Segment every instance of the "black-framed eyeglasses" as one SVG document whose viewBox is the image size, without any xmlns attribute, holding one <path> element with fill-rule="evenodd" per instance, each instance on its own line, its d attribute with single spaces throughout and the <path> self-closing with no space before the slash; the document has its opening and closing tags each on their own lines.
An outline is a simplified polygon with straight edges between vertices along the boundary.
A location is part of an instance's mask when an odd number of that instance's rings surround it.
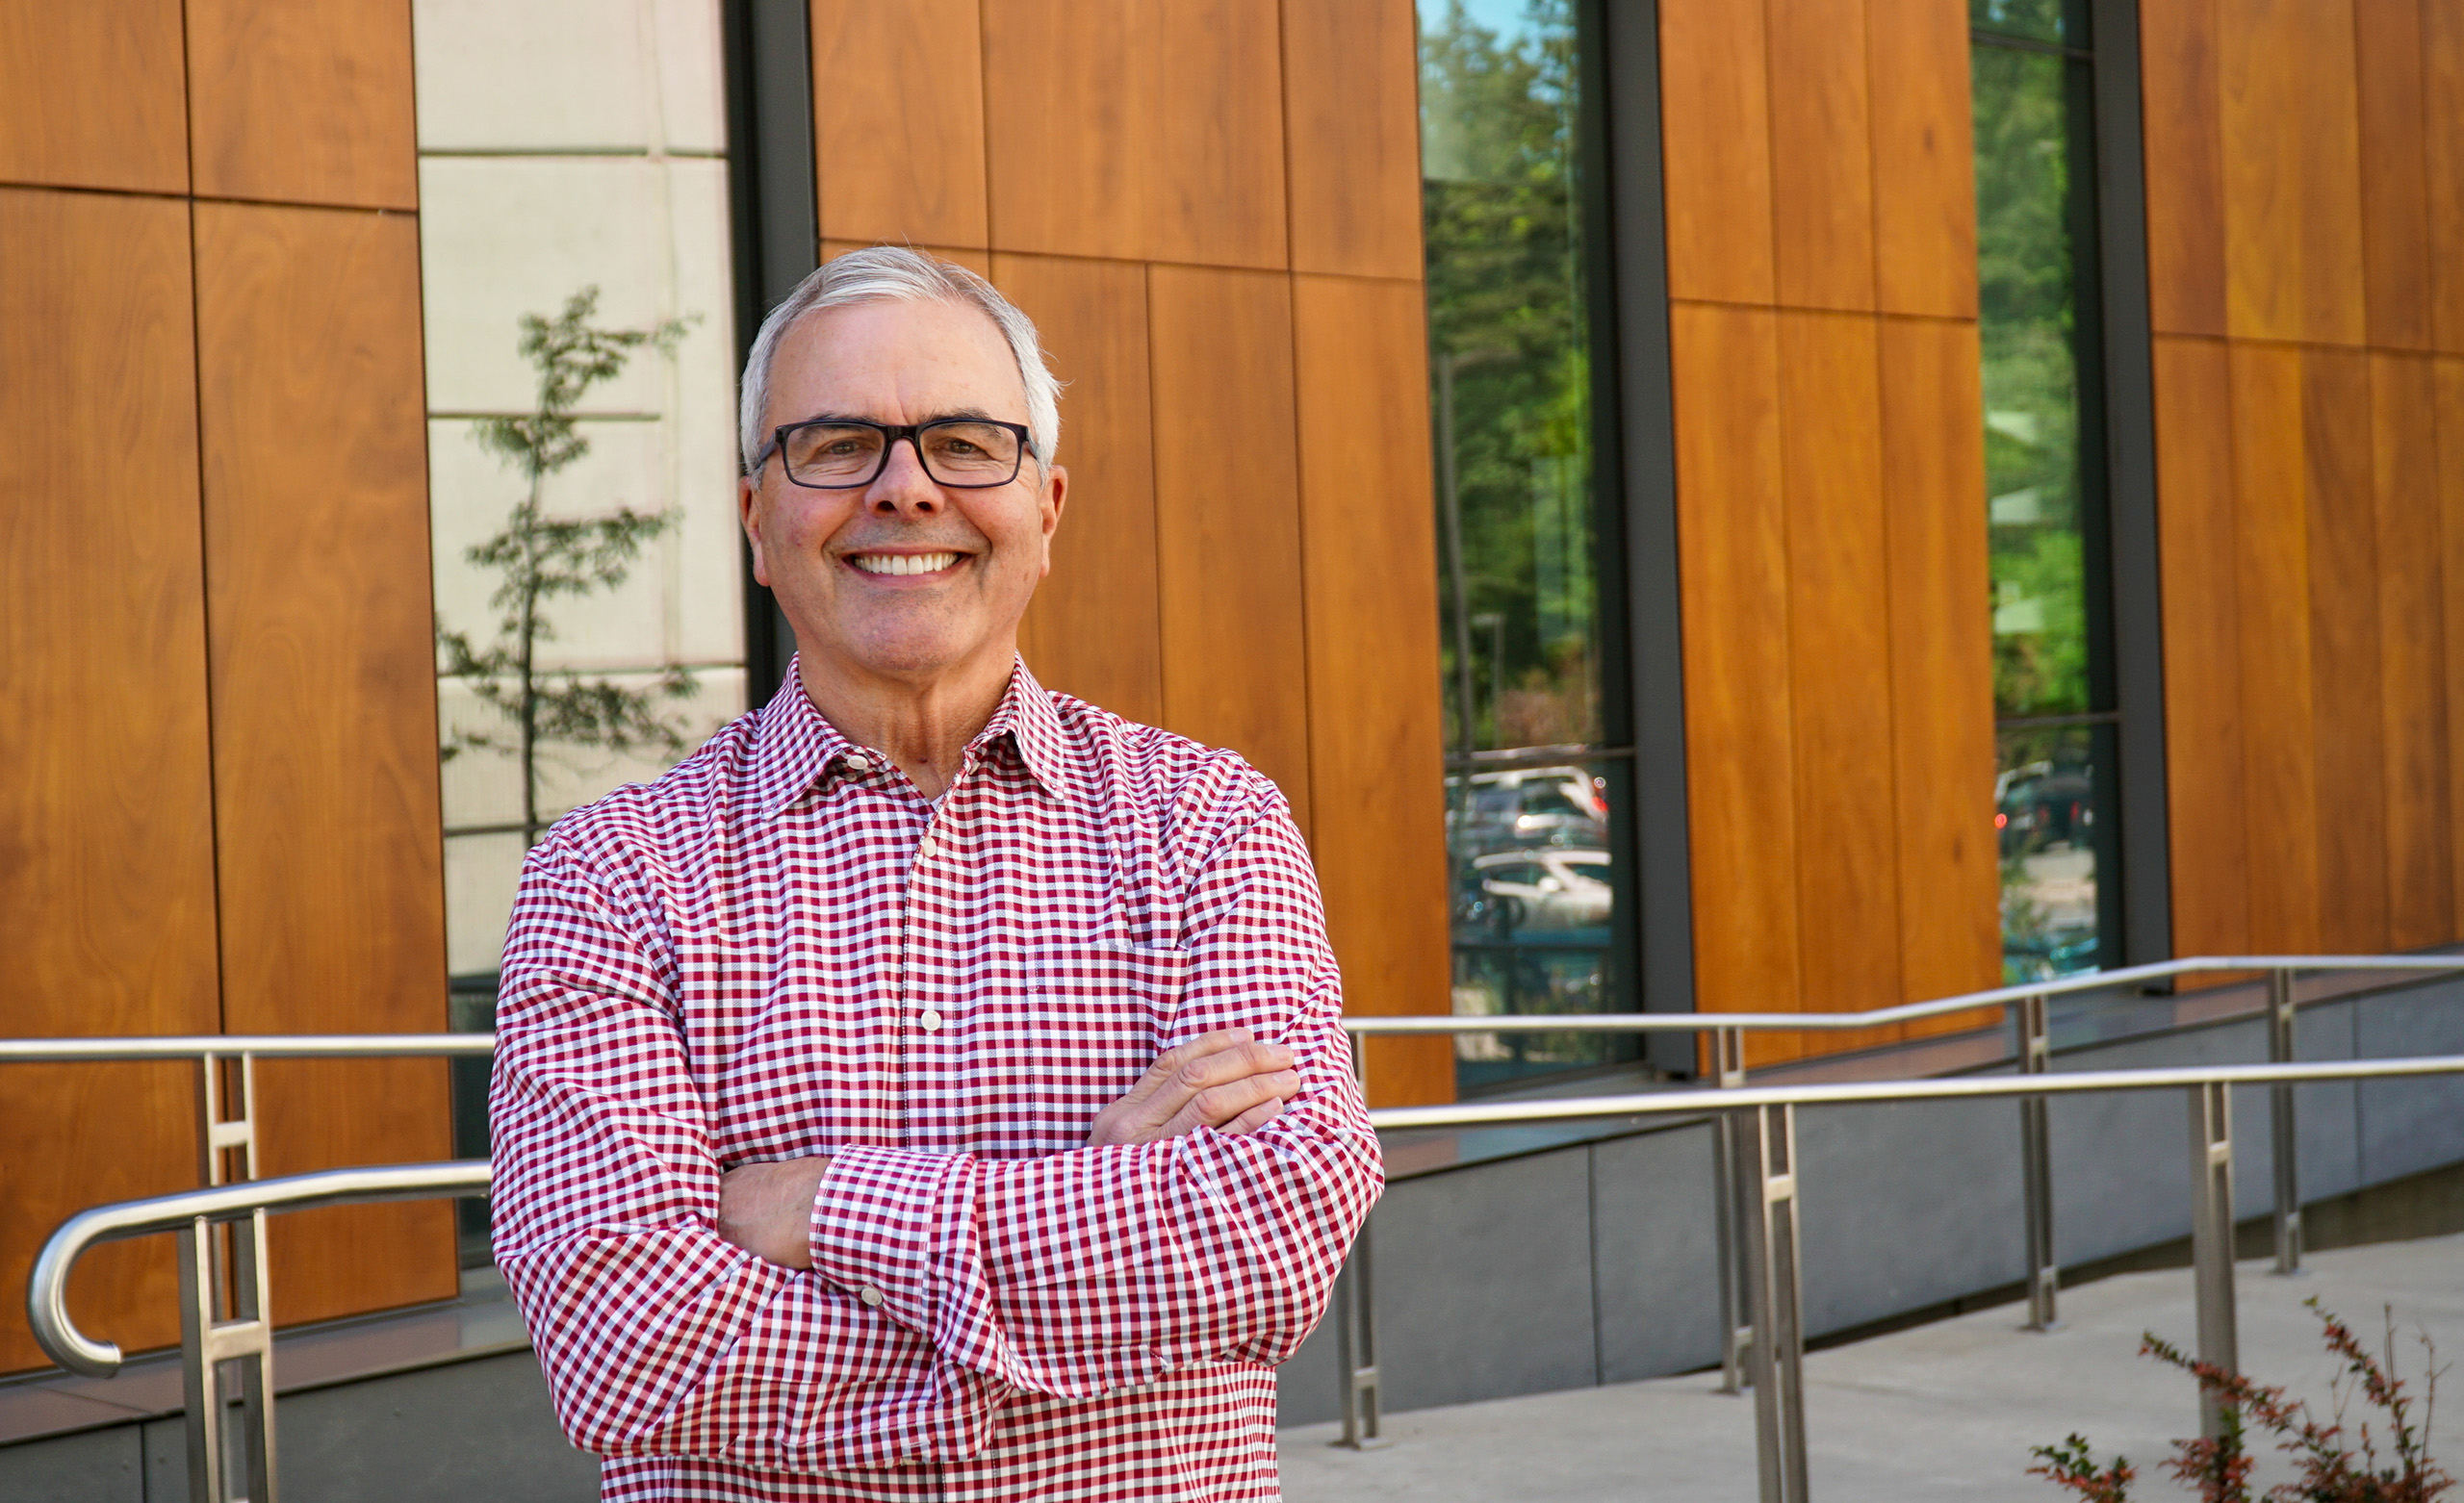
<svg viewBox="0 0 2464 1503">
<path fill-rule="evenodd" d="M 911 442 L 927 475 L 938 485 L 959 490 L 1003 487 L 1018 476 L 1031 434 L 1025 425 L 980 418 L 943 418 L 917 424 L 884 424 L 861 420 L 832 418 L 781 425 L 757 457 L 752 472 L 757 474 L 774 449 L 781 455 L 787 479 L 800 486 L 820 489 L 857 489 L 871 485 L 886 469 L 891 448 L 902 440 Z"/>
</svg>

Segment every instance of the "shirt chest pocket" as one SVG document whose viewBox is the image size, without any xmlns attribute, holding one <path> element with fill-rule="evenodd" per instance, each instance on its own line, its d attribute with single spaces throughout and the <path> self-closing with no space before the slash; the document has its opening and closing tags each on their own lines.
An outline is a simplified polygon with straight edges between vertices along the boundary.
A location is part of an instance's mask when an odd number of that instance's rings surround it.
<svg viewBox="0 0 2464 1503">
<path fill-rule="evenodd" d="M 983 1019 L 970 1052 L 981 1088 L 1005 1101 L 1001 1118 L 1020 1135 L 1003 1144 L 979 1143 L 979 1150 L 1046 1153 L 1081 1146 L 1096 1114 L 1130 1089 L 1168 1044 L 1183 1001 L 1190 972 L 1190 955 L 1179 948 L 1101 942 L 1072 942 L 1033 947 L 1021 958 L 1013 994 L 998 1000 Z"/>
</svg>

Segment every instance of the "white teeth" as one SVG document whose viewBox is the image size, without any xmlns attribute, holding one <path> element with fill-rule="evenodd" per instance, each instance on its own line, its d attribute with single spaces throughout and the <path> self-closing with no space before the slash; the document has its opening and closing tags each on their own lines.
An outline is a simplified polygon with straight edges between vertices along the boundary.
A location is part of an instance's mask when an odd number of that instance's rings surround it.
<svg viewBox="0 0 2464 1503">
<path fill-rule="evenodd" d="M 879 574 L 912 574 L 936 572 L 953 565 L 960 556 L 954 552 L 937 552 L 917 555 L 852 554 L 852 561 L 860 570 Z"/>
</svg>

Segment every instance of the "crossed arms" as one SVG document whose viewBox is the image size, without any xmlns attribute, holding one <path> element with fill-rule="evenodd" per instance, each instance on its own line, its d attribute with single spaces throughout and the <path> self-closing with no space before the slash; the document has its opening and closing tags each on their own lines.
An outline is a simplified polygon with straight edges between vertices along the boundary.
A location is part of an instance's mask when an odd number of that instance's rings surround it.
<svg viewBox="0 0 2464 1503">
<path fill-rule="evenodd" d="M 996 1159 L 868 1145 L 725 1173 L 673 1000 L 637 917 L 622 913 L 573 850 L 553 836 L 532 854 L 508 948 L 495 1096 L 498 1258 L 524 1310 L 568 1434 L 603 1454 L 719 1456 L 759 1469 L 801 1471 L 966 1460 L 1014 1394 L 1090 1398 L 1207 1363 L 1272 1364 L 1288 1357 L 1321 1313 L 1344 1251 L 1381 1184 L 1376 1146 L 1350 1078 L 1336 975 L 1297 831 L 1275 812 L 1228 842 L 1192 885 L 1183 942 L 1194 957 L 1168 1048 L 1137 1085 L 1091 1123 L 1088 1147 L 1040 1157 Z"/>
</svg>

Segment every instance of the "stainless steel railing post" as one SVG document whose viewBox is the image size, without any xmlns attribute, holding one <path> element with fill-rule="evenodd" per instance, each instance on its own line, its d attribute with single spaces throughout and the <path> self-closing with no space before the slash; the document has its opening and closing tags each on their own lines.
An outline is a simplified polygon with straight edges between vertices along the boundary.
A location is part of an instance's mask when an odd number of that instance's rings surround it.
<svg viewBox="0 0 2464 1503">
<path fill-rule="evenodd" d="M 2291 1276 L 2300 1271 L 2303 1243 L 2297 1167 L 2297 1126 L 2295 1086 L 2281 1083 L 2271 1087 L 2271 1119 L 2274 1197 L 2273 1215 L 2275 1273 Z M 2280 966 L 2268 973 L 2269 1060 L 2272 1063 L 2296 1062 L 2294 972 Z"/>
<path fill-rule="evenodd" d="M 1757 1420 L 1758 1472 L 1761 1503 L 1806 1503 L 1809 1496 L 1803 1384 L 1803 1344 L 1797 1163 L 1793 1105 L 1764 1106 L 1733 1113 L 1758 1192 L 1756 1213 L 1746 1218 L 1755 1339 L 1751 1352 Z"/>
<path fill-rule="evenodd" d="M 218 1312 L 225 1289 L 216 1247 L 225 1228 L 208 1216 L 196 1216 L 178 1230 L 183 1373 L 191 1499 L 202 1503 L 275 1503 L 271 1323 L 270 1319 L 266 1211 L 260 1207 L 230 1229 L 229 1315 Z M 233 1397 L 239 1399 L 239 1441 L 236 1459 L 227 1445 Z M 237 1394 L 226 1382 L 226 1367 L 238 1369 Z M 238 1481 L 245 1492 L 232 1490 Z"/>
<path fill-rule="evenodd" d="M 1342 1387 L 1341 1398 L 1342 1433 L 1336 1443 L 1356 1450 L 1377 1449 L 1388 1443 L 1381 1436 L 1382 1398 L 1375 1348 L 1373 1275 L 1372 1275 L 1373 1210 L 1364 1219 L 1336 1282 L 1333 1299 Z M 1355 1036 L 1349 1039 L 1354 1075 L 1366 1102 L 1366 1039 Z"/>
<path fill-rule="evenodd" d="M 2210 1082 L 2189 1090 L 2193 1183 L 2193 1243 L 2198 1358 L 2229 1372 L 2239 1372 L 2234 1264 L 2233 1156 L 2230 1084 Z M 2225 1406 L 2203 1390 L 2200 1401 L 2201 1435 L 2212 1439 L 2222 1433 Z"/>
<path fill-rule="evenodd" d="M 2020 1097 L 2026 1280 L 2029 1309 L 2027 1329 L 2042 1333 L 2058 1327 L 2059 1268 L 2054 1250 L 2052 1177 L 2050 1163 L 2048 1102 L 2040 1094 Z M 2017 1062 L 2021 1075 L 2043 1075 L 2050 1066 L 2048 999 L 2041 993 L 2019 998 L 2015 1015 L 2018 1034 Z"/>
<path fill-rule="evenodd" d="M 1745 1363 L 1755 1331 L 1746 1303 L 1750 1277 L 1744 1264 L 1746 1253 L 1740 1225 L 1751 1205 L 1751 1191 L 1738 1138 L 1738 1120 L 1733 1113 L 1722 1111 L 1712 1117 L 1714 1162 L 1714 1210 L 1722 1375 L 1719 1392 L 1738 1395 L 1748 1380 Z M 1744 1085 L 1743 1029 L 1721 1028 L 1708 1031 L 1712 1054 L 1712 1076 L 1715 1089 L 1734 1089 Z"/>
</svg>

